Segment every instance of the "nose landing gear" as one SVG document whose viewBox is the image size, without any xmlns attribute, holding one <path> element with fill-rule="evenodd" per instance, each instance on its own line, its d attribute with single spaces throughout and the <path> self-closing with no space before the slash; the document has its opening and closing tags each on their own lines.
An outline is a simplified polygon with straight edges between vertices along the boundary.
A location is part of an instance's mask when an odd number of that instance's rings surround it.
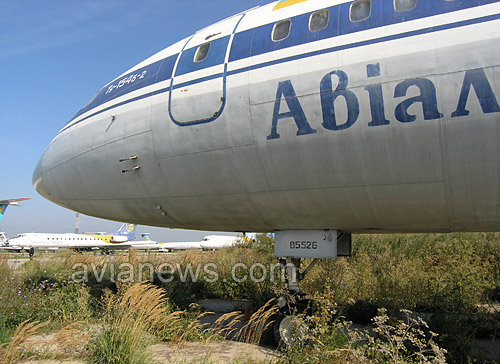
<svg viewBox="0 0 500 364">
<path fill-rule="evenodd" d="M 273 332 L 276 343 L 290 347 L 301 341 L 305 340 L 308 335 L 309 327 L 305 318 L 312 315 L 314 309 L 312 300 L 305 298 L 305 294 L 300 291 L 299 283 L 318 262 L 320 258 L 325 259 L 334 259 L 338 256 L 351 256 L 351 234 L 333 230 L 288 230 L 275 232 L 275 257 L 288 257 L 280 259 L 280 265 L 285 271 L 285 283 L 288 294 L 278 299 L 279 312 L 273 325 Z M 304 271 L 300 272 L 301 258 L 312 258 L 313 260 Z"/>
<path fill-rule="evenodd" d="M 312 267 L 318 263 L 319 259 L 314 259 L 304 271 L 300 272 L 301 258 L 289 258 L 287 259 L 280 259 L 280 265 L 285 271 L 285 283 L 288 293 L 287 297 L 280 297 L 278 300 L 279 311 L 273 325 L 273 333 L 276 344 L 284 346 L 290 347 L 299 342 L 304 342 L 308 334 L 309 326 L 304 319 L 304 317 L 313 315 L 313 301 L 305 298 L 304 294 L 300 292 L 299 282 L 303 280 Z"/>
</svg>

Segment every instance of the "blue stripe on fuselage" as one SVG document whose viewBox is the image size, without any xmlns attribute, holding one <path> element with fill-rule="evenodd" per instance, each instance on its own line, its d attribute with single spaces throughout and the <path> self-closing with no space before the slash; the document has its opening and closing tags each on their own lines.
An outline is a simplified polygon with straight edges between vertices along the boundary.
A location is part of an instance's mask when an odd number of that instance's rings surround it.
<svg viewBox="0 0 500 364">
<path fill-rule="evenodd" d="M 349 21 L 349 11 L 351 3 L 346 3 L 328 8 L 330 14 L 329 25 L 324 29 L 317 32 L 310 32 L 308 26 L 311 13 L 302 14 L 291 18 L 291 26 L 290 35 L 286 38 L 277 42 L 272 41 L 271 35 L 275 23 L 268 24 L 235 34 L 229 58 L 230 62 L 275 51 L 334 37 L 409 21 L 488 4 L 498 2 L 498 0 L 457 0 L 453 1 L 439 0 L 430 0 L 424 1 L 420 0 L 415 8 L 409 11 L 397 12 L 393 9 L 393 2 L 385 0 L 371 0 L 372 4 L 370 17 L 364 21 L 354 22 Z"/>
<path fill-rule="evenodd" d="M 93 99 L 74 116 L 70 122 L 79 116 L 105 103 L 134 91 L 171 78 L 177 55 L 174 55 L 161 60 L 129 73 L 115 80 L 100 90 Z M 122 82 L 121 87 L 120 82 Z"/>
<path fill-rule="evenodd" d="M 448 24 L 441 25 L 424 29 L 406 32 L 378 38 L 343 45 L 291 56 L 270 61 L 235 70 L 229 71 L 227 75 L 233 75 L 250 70 L 254 70 L 301 59 L 328 53 L 375 44 L 403 38 L 435 32 L 450 29 L 457 28 L 473 24 L 481 23 L 500 19 L 500 14 L 496 14 L 494 15 Z"/>
<path fill-rule="evenodd" d="M 329 8 L 330 14 L 330 20 L 328 26 L 323 30 L 311 33 L 308 29 L 309 18 L 313 12 L 304 14 L 291 18 L 292 24 L 290 35 L 284 40 L 277 42 L 272 42 L 271 35 L 275 23 L 268 24 L 235 34 L 230 51 L 229 62 L 240 60 L 274 51 L 333 37 L 408 21 L 498 2 L 500 0 L 457 0 L 453 1 L 435 0 L 419 1 L 416 8 L 405 12 L 396 12 L 393 8 L 393 2 L 384 0 L 372 0 L 371 16 L 367 19 L 359 22 L 350 22 L 349 17 L 349 10 L 351 3 L 345 3 Z M 165 92 L 170 91 L 169 87 L 129 99 L 92 114 L 73 124 L 70 123 L 79 116 L 107 102 L 131 92 L 171 78 L 174 66 L 179 54 L 175 54 L 126 75 L 117 79 L 102 89 L 98 93 L 60 132 L 89 118 L 109 109 Z M 490 16 L 437 26 L 344 45 L 278 59 L 230 71 L 227 75 L 233 75 L 253 69 L 257 69 L 321 54 L 409 37 L 499 19 L 500 15 L 496 14 Z M 194 57 L 197 46 L 186 50 L 181 58 L 186 54 L 186 61 L 184 66 L 176 71 L 176 75 L 185 74 L 197 70 L 207 68 L 220 63 L 225 54 L 225 37 L 219 42 L 221 55 L 218 57 L 210 51 L 210 58 L 207 63 L 201 62 L 194 65 L 187 57 Z M 140 74 L 146 70 L 148 77 L 114 89 L 109 93 L 109 88 L 133 75 Z M 219 73 L 184 82 L 173 87 L 177 88 L 202 82 L 222 76 Z"/>
</svg>

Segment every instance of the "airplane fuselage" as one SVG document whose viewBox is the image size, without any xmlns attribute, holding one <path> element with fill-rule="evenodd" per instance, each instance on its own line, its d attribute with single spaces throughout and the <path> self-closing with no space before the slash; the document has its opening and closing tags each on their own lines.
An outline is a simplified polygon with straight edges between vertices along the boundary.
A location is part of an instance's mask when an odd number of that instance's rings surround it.
<svg viewBox="0 0 500 364">
<path fill-rule="evenodd" d="M 86 214 L 108 219 L 176 228 L 229 231 L 271 231 L 291 229 L 334 229 L 350 232 L 494 231 L 500 229 L 500 152 L 500 2 L 491 0 L 419 0 L 413 8 L 395 8 L 400 1 L 376 0 L 368 1 L 308 0 L 291 5 L 285 0 L 245 12 L 206 28 L 147 59 L 102 88 L 90 102 L 59 132 L 43 155 L 32 178 L 38 192 L 55 203 Z"/>
<path fill-rule="evenodd" d="M 84 249 L 90 249 L 107 246 L 111 246 L 115 245 L 98 238 L 81 234 L 71 234 L 73 233 L 59 234 L 33 233 L 29 233 L 25 234 L 21 234 L 14 238 L 8 239 L 9 246 L 14 247 L 18 247 L 27 250 L 31 245 L 36 249 L 57 249 L 61 248 Z"/>
</svg>

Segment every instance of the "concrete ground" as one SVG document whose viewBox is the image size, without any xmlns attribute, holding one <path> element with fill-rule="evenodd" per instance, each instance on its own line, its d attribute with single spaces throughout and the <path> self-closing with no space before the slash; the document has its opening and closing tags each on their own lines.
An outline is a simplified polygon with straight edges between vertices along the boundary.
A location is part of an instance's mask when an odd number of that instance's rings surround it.
<svg viewBox="0 0 500 364">
<path fill-rule="evenodd" d="M 203 361 L 205 363 L 221 363 L 240 362 L 244 363 L 251 362 L 274 363 L 279 359 L 279 356 L 274 350 L 250 344 L 228 341 L 205 343 L 191 342 L 180 344 L 161 343 L 153 345 L 148 348 L 153 363 L 173 363 L 171 364 L 179 363 L 186 364 Z M 62 360 L 35 360 L 21 362 L 18 364 L 59 364 Z M 85 360 L 69 359 L 61 362 L 65 364 L 85 364 Z"/>
<path fill-rule="evenodd" d="M 254 345 L 238 342 L 225 341 L 221 342 L 201 343 L 185 343 L 181 345 L 168 344 L 164 343 L 154 345 L 149 348 L 154 362 L 161 363 L 187 363 L 203 361 L 217 363 L 229 363 L 235 361 L 240 361 L 245 364 L 248 360 L 252 361 L 268 363 L 275 363 L 280 357 L 274 350 Z"/>
</svg>

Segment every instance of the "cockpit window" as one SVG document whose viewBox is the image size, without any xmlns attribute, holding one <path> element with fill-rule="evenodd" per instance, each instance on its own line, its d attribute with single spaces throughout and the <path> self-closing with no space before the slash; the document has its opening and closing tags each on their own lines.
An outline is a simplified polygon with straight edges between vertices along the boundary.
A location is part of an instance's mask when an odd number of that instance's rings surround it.
<svg viewBox="0 0 500 364">
<path fill-rule="evenodd" d="M 291 24 L 291 20 L 287 19 L 276 23 L 273 29 L 272 36 L 272 40 L 275 41 L 279 41 L 284 39 L 287 38 L 290 33 Z"/>
<path fill-rule="evenodd" d="M 207 57 L 209 49 L 210 49 L 210 42 L 206 42 L 208 43 L 201 44 L 198 48 L 195 54 L 194 58 L 194 62 L 200 62 L 204 60 Z"/>
<path fill-rule="evenodd" d="M 316 32 L 324 29 L 328 26 L 329 20 L 329 12 L 327 9 L 323 9 L 315 12 L 310 16 L 309 26 L 309 30 L 312 32 Z"/>
<path fill-rule="evenodd" d="M 417 4 L 417 0 L 394 0 L 394 9 L 399 12 L 407 11 L 411 10 L 415 8 Z"/>
<path fill-rule="evenodd" d="M 350 21 L 354 22 L 358 22 L 366 19 L 369 18 L 371 11 L 371 0 L 358 0 L 351 4 L 349 17 L 350 15 Z"/>
</svg>

